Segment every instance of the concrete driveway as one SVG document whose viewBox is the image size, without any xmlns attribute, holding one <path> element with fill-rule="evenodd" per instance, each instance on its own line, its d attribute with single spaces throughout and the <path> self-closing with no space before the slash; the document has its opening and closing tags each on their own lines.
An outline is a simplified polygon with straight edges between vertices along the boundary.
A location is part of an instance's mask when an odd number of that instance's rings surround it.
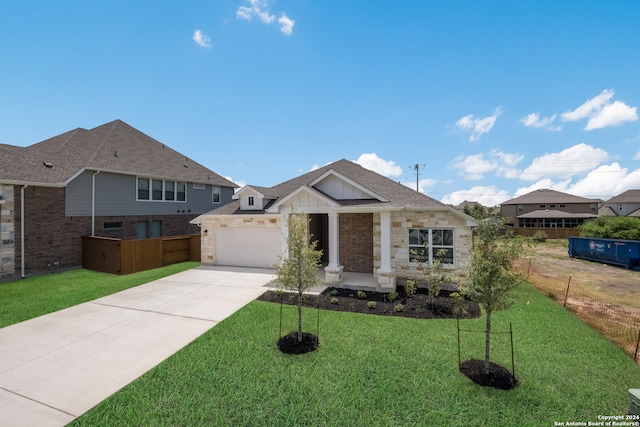
<svg viewBox="0 0 640 427">
<path fill-rule="evenodd" d="M 202 266 L 83 304 L 0 329 L 0 424 L 10 426 L 63 426 L 84 413 L 176 352 L 224 319 L 260 295 L 274 278 L 273 271 L 252 268 L 216 267 Z"/>
</svg>

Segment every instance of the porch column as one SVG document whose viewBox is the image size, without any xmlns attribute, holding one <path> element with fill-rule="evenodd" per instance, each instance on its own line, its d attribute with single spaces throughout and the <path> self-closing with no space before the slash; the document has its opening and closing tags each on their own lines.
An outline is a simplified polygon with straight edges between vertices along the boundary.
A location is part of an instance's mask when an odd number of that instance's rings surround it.
<svg viewBox="0 0 640 427">
<path fill-rule="evenodd" d="M 339 218 L 338 213 L 334 211 L 330 211 L 328 214 L 329 242 L 329 264 L 325 269 L 325 282 L 331 284 L 337 284 L 341 283 L 342 279 L 343 266 L 339 266 Z"/>
<path fill-rule="evenodd" d="M 378 283 L 378 291 L 384 291 L 395 290 L 396 284 L 395 274 L 391 267 L 391 216 L 389 211 L 380 212 L 380 267 L 376 272 Z"/>
</svg>

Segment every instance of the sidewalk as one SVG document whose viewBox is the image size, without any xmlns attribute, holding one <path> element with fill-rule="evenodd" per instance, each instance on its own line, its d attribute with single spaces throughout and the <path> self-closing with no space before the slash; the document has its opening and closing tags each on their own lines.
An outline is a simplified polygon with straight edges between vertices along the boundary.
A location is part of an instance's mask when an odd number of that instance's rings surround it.
<svg viewBox="0 0 640 427">
<path fill-rule="evenodd" d="M 90 409 L 109 396 L 145 373 L 264 292 L 265 286 L 274 279 L 273 271 L 250 268 L 216 267 L 201 266 L 96 300 L 0 329 L 0 426 L 64 426 Z"/>
</svg>

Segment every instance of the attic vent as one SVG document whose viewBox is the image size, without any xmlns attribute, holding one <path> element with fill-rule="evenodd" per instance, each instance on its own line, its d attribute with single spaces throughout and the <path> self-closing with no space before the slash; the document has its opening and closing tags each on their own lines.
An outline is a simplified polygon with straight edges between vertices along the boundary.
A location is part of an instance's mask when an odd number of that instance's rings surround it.
<svg viewBox="0 0 640 427">
<path fill-rule="evenodd" d="M 47 161 L 43 162 L 43 164 L 46 168 L 51 169 L 53 168 L 53 164 L 49 162 L 45 162 Z"/>
<path fill-rule="evenodd" d="M 187 168 L 188 168 L 188 165 L 187 164 L 183 164 L 184 167 Z"/>
<path fill-rule="evenodd" d="M 114 153 L 114 157 L 118 157 L 117 150 L 115 150 Z"/>
</svg>

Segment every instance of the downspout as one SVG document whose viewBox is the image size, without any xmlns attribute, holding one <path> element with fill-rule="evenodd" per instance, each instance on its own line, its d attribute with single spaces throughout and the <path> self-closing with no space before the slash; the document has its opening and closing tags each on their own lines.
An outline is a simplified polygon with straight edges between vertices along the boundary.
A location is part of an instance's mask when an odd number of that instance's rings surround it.
<svg viewBox="0 0 640 427">
<path fill-rule="evenodd" d="M 25 200 L 24 191 L 29 185 L 24 185 L 21 189 L 21 222 L 20 220 L 21 226 L 21 277 L 24 278 L 26 277 L 25 272 Z"/>
<path fill-rule="evenodd" d="M 92 206 L 91 211 L 92 209 L 92 215 L 91 213 L 92 218 L 91 237 L 95 236 L 95 179 L 96 175 L 100 173 L 100 170 L 97 170 L 92 176 Z"/>
</svg>

